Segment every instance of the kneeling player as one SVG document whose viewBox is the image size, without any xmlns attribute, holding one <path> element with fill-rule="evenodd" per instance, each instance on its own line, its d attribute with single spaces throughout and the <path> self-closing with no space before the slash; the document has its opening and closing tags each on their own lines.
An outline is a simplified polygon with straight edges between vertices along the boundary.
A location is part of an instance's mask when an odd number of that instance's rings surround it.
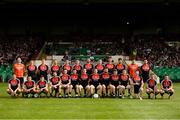
<svg viewBox="0 0 180 120">
<path fill-rule="evenodd" d="M 128 89 L 128 93 L 131 99 L 132 96 L 131 95 L 132 91 L 131 93 L 132 89 L 132 83 L 130 79 L 130 77 L 127 73 L 126 70 L 123 70 L 121 75 L 120 76 L 120 85 L 118 86 L 119 90 L 120 95 L 121 93 L 122 98 L 124 98 L 125 90 L 126 89 Z"/>
<path fill-rule="evenodd" d="M 134 93 L 137 99 L 138 97 L 141 101 L 142 100 L 142 96 L 143 88 L 144 84 L 142 79 L 139 74 L 139 71 L 136 71 L 136 75 L 132 78 L 133 82 L 134 89 Z"/>
<path fill-rule="evenodd" d="M 48 92 L 49 94 L 47 82 L 44 78 L 43 75 L 37 83 L 37 92 L 39 95 L 40 97 L 43 92 L 46 96 L 47 98 L 48 96 Z"/>
<path fill-rule="evenodd" d="M 79 84 L 78 86 L 79 77 L 76 70 L 73 70 L 73 72 L 70 77 L 71 81 L 71 85 L 69 87 L 69 93 L 71 97 L 72 90 L 73 88 L 75 92 L 75 96 L 78 97 L 78 90 Z"/>
<path fill-rule="evenodd" d="M 61 81 L 60 88 L 64 90 L 64 93 L 65 97 L 68 97 L 69 92 L 69 88 L 71 81 L 70 82 L 70 77 L 67 73 L 67 70 L 64 70 L 62 76 L 61 77 Z M 71 96 L 71 95 L 70 94 L 70 96 Z"/>
<path fill-rule="evenodd" d="M 18 96 L 19 95 L 21 91 L 20 87 L 20 83 L 19 79 L 17 79 L 15 74 L 13 74 L 13 78 L 10 80 L 9 80 L 8 84 L 9 82 L 8 86 L 7 93 L 11 95 L 12 96 Z"/>
<path fill-rule="evenodd" d="M 34 95 L 31 97 L 35 97 L 33 96 L 35 95 L 37 91 L 36 92 L 36 87 L 35 83 L 32 79 L 30 75 L 29 77 L 28 75 L 27 80 L 24 84 L 23 89 L 23 94 L 27 97 L 32 96 L 30 95 Z"/>
<path fill-rule="evenodd" d="M 172 95 L 173 95 L 174 91 L 172 81 L 168 78 L 170 77 L 166 75 L 164 78 L 164 79 L 161 83 L 161 88 L 160 92 L 162 99 L 164 94 L 165 93 L 169 94 L 169 98 L 168 96 L 169 100 Z"/>
<path fill-rule="evenodd" d="M 91 95 L 99 93 L 100 96 L 102 96 L 102 87 L 100 83 L 99 84 L 100 79 L 100 75 L 98 74 L 98 70 L 96 69 L 94 69 L 94 71 L 92 75 L 91 76 L 90 87 Z"/>
<path fill-rule="evenodd" d="M 148 95 L 149 100 L 151 98 L 150 94 L 154 94 L 155 99 L 157 98 L 155 97 L 159 94 L 159 90 L 157 88 L 157 83 L 155 77 L 155 75 L 153 74 L 151 75 L 149 80 L 147 80 L 147 87 L 146 92 Z"/>
<path fill-rule="evenodd" d="M 56 72 L 53 72 L 53 76 L 50 80 L 50 93 L 51 97 L 53 93 L 55 90 L 55 97 L 59 97 L 60 91 L 60 78 L 58 77 Z M 60 94 L 60 96 L 61 96 L 61 95 Z"/>
<path fill-rule="evenodd" d="M 79 84 L 79 89 L 78 90 L 81 95 L 82 89 L 84 90 L 84 97 L 89 96 L 90 96 L 90 85 L 88 84 L 89 80 L 89 77 L 85 68 L 84 70 L 83 68 L 79 81 L 80 86 Z"/>
</svg>

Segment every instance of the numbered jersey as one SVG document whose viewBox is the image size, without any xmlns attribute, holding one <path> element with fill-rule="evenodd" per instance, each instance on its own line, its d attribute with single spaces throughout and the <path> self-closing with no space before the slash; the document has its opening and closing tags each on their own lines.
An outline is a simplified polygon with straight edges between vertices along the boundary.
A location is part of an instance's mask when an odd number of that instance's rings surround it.
<svg viewBox="0 0 180 120">
<path fill-rule="evenodd" d="M 43 81 L 41 80 L 39 81 L 38 81 L 37 85 L 38 85 L 40 89 L 45 88 L 47 83 L 44 79 Z"/>
<path fill-rule="evenodd" d="M 70 76 L 67 74 L 63 74 L 61 77 L 61 83 L 64 84 L 68 84 L 70 79 Z"/>
<path fill-rule="evenodd" d="M 8 83 L 10 84 L 11 88 L 11 89 L 16 90 L 17 89 L 20 82 L 18 79 L 11 79 L 11 81 L 10 79 Z"/>
<path fill-rule="evenodd" d="M 24 84 L 27 89 L 31 89 L 31 88 L 35 87 L 35 82 L 33 81 L 26 81 Z"/>
<path fill-rule="evenodd" d="M 53 84 L 51 85 L 55 85 L 59 84 L 60 78 L 58 77 L 52 77 L 50 80 L 50 82 Z"/>
<path fill-rule="evenodd" d="M 161 84 L 165 90 L 166 89 L 167 89 L 171 87 L 172 83 L 172 81 L 170 80 L 166 80 L 166 79 L 162 81 Z"/>
<path fill-rule="evenodd" d="M 157 84 L 156 80 L 152 79 L 149 79 L 147 82 L 148 87 L 154 89 L 154 88 Z"/>
</svg>

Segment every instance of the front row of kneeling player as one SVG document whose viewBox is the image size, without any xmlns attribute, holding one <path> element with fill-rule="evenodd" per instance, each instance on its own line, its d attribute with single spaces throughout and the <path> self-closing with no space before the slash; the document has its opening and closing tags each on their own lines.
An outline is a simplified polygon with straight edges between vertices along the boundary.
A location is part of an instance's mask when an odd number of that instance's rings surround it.
<svg viewBox="0 0 180 120">
<path fill-rule="evenodd" d="M 132 94 L 133 88 L 134 90 L 134 97 L 138 98 L 142 100 L 142 95 L 144 84 L 142 79 L 137 71 L 136 76 L 135 76 L 131 78 L 126 72 L 126 70 L 123 70 L 122 74 L 118 76 L 117 70 L 114 70 L 112 75 L 108 74 L 108 69 L 104 69 L 104 71 L 101 76 L 100 74 L 99 76 L 98 72 L 96 68 L 91 76 L 90 76 L 86 73 L 86 69 L 84 69 L 79 77 L 76 70 L 73 70 L 73 71 L 72 75 L 68 75 L 66 70 L 65 69 L 62 75 L 63 76 L 58 77 L 56 72 L 53 73 L 53 76 L 50 80 L 49 85 L 47 82 L 44 78 L 43 75 L 37 83 L 34 82 L 30 76 L 28 76 L 27 81 L 26 80 L 21 90 L 20 82 L 16 77 L 16 75 L 13 75 L 13 77 L 9 82 L 8 88 L 7 91 L 10 95 L 15 96 L 19 95 L 21 92 L 23 96 L 27 96 L 31 95 L 36 97 L 41 95 L 43 92 L 47 97 L 52 96 L 55 90 L 55 97 L 61 97 L 62 91 L 63 89 L 65 97 L 71 97 L 72 90 L 74 89 L 75 93 L 75 96 L 82 96 L 82 91 L 84 91 L 84 97 L 91 97 L 95 94 L 99 94 L 100 97 L 111 96 L 115 97 L 115 96 L 119 97 L 124 98 L 126 88 L 128 91 L 128 96 L 133 99 Z M 156 76 L 152 74 L 147 82 L 146 94 L 147 93 L 148 94 L 148 98 L 150 98 L 150 94 L 154 94 L 154 99 L 160 93 L 163 98 L 164 93 L 165 93 L 169 94 L 169 98 L 171 97 L 174 92 L 172 83 L 168 76 L 165 76 L 164 80 L 161 83 L 161 90 L 157 90 L 157 85 L 155 77 Z M 51 89 L 48 89 L 48 85 L 49 87 Z"/>
</svg>

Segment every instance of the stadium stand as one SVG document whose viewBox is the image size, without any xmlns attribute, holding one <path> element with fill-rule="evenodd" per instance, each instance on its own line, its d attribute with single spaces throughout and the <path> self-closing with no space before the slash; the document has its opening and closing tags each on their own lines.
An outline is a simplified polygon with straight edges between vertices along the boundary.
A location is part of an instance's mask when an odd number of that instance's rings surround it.
<svg viewBox="0 0 180 120">
<path fill-rule="evenodd" d="M 164 42 L 162 42 L 162 38 L 152 35 L 148 36 L 144 36 L 139 35 L 128 38 L 119 37 L 118 35 L 106 35 L 92 36 L 82 35 L 80 36 L 70 36 L 73 38 L 70 38 L 71 42 L 63 42 L 67 40 L 63 36 L 55 38 L 50 41 L 46 42 L 45 48 L 41 54 L 48 55 L 63 55 L 67 51 L 70 56 L 71 56 L 71 60 L 79 59 L 83 61 L 92 56 L 95 61 L 102 59 L 105 61 L 107 56 L 111 55 L 123 55 L 130 56 L 130 58 L 134 58 L 141 61 L 147 59 L 151 65 L 154 69 L 155 73 L 162 78 L 165 74 L 169 74 L 173 81 L 180 80 L 179 75 L 180 57 L 179 50 L 180 52 L 180 47 L 176 46 L 170 46 L 166 43 L 168 40 L 163 39 Z M 31 37 L 23 36 L 13 36 L 11 37 L 1 37 L 2 44 L 0 46 L 0 62 L 1 60 L 0 71 L 1 81 L 7 81 L 11 77 L 12 71 L 12 64 L 17 56 L 20 56 L 25 63 L 32 59 L 36 58 L 42 47 L 44 43 L 41 38 L 36 36 L 35 37 L 29 36 Z M 9 41 L 14 40 L 13 43 Z"/>
</svg>

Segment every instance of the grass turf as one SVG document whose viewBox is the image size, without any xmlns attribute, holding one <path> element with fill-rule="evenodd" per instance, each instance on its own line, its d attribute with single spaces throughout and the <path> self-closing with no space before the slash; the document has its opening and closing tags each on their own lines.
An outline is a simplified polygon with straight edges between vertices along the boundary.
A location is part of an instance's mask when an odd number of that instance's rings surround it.
<svg viewBox="0 0 180 120">
<path fill-rule="evenodd" d="M 101 99 L 81 98 L 13 98 L 6 94 L 7 84 L 0 83 L 0 119 L 180 119 L 180 83 L 175 83 L 174 85 L 175 93 L 169 101 L 165 95 L 165 99 L 160 99 L 160 95 L 158 95 L 158 99 L 147 99 L 147 95 L 144 93 L 144 98 L 141 102 L 139 99 L 130 99 L 108 98 Z"/>
</svg>

